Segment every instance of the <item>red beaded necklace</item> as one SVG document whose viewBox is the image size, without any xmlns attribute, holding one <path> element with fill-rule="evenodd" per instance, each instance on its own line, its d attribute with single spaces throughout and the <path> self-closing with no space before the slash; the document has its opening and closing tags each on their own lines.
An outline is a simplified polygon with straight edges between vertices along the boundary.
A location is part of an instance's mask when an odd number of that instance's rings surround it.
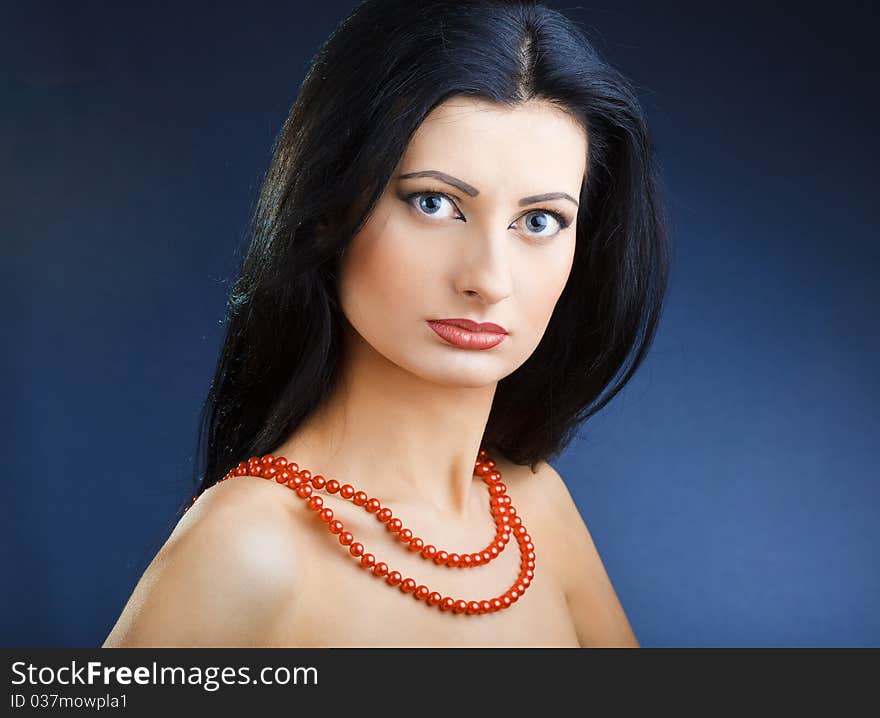
<svg viewBox="0 0 880 718">
<path fill-rule="evenodd" d="M 252 476 L 271 479 L 295 491 L 320 518 L 352 558 L 359 559 L 359 565 L 385 581 L 391 587 L 399 587 L 400 591 L 443 611 L 451 611 L 456 614 L 477 615 L 490 613 L 508 608 L 520 598 L 533 579 L 535 566 L 534 546 L 506 491 L 501 474 L 486 451 L 480 448 L 473 475 L 481 477 L 488 487 L 490 510 L 496 524 L 495 538 L 482 551 L 462 554 L 440 550 L 419 538 L 376 499 L 350 485 L 312 473 L 282 456 L 276 458 L 271 454 L 251 458 L 230 470 L 218 483 L 234 476 Z M 516 581 L 501 595 L 488 599 L 467 601 L 443 595 L 390 568 L 387 563 L 381 562 L 348 532 L 330 509 L 323 506 L 323 499 L 314 493 L 315 489 L 338 495 L 374 514 L 411 552 L 419 552 L 424 559 L 453 568 L 467 568 L 487 564 L 502 553 L 513 533 L 519 546 L 521 557 L 521 569 Z M 196 502 L 195 496 L 185 512 Z"/>
</svg>

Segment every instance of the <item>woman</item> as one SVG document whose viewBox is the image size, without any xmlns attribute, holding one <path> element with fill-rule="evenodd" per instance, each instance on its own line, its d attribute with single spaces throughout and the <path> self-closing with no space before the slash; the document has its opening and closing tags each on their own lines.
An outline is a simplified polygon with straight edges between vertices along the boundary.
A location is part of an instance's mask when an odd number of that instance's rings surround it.
<svg viewBox="0 0 880 718">
<path fill-rule="evenodd" d="M 624 77 L 604 63 L 577 27 L 561 14 L 534 2 L 369 0 L 360 4 L 317 53 L 275 146 L 251 225 L 251 243 L 231 296 L 225 340 L 201 424 L 204 467 L 195 497 L 144 574 L 104 646 L 639 646 L 565 482 L 546 461 L 561 452 L 584 421 L 604 406 L 634 374 L 654 336 L 668 277 L 668 243 L 650 137 L 638 101 Z"/>
</svg>

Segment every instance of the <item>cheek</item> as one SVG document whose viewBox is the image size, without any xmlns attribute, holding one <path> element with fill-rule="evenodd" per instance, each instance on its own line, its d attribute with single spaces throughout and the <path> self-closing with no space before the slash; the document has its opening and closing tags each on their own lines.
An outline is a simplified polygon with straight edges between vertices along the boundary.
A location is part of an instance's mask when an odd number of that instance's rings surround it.
<svg viewBox="0 0 880 718">
<path fill-rule="evenodd" d="M 424 295 L 429 266 L 413 241 L 390 220 L 375 226 L 369 224 L 353 239 L 341 268 L 340 285 L 340 298 L 344 309 L 362 320 L 371 321 L 381 318 L 383 324 L 394 324 L 394 317 L 420 307 L 419 299 Z"/>
<path fill-rule="evenodd" d="M 564 289 L 571 270 L 574 252 L 573 241 L 558 247 L 558 251 L 543 256 L 539 262 L 532 262 L 525 274 L 527 278 L 521 285 L 521 305 L 528 314 L 530 326 L 542 334 L 547 325 L 559 298 Z"/>
</svg>

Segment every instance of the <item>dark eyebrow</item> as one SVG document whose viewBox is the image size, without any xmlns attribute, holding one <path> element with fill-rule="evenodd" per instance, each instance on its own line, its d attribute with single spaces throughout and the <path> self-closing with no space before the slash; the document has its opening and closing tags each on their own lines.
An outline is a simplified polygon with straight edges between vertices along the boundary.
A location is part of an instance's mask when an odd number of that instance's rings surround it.
<svg viewBox="0 0 880 718">
<path fill-rule="evenodd" d="M 420 177 L 433 177 L 459 189 L 472 197 L 476 196 L 480 193 L 477 189 L 465 182 L 443 172 L 434 170 L 427 170 L 425 171 L 414 172 L 399 175 L 398 179 L 404 179 Z M 567 193 L 563 192 L 552 192 L 525 197 L 519 200 L 520 206 L 553 199 L 566 199 L 574 203 L 576 207 L 579 206 L 577 201 Z"/>
<path fill-rule="evenodd" d="M 564 192 L 552 192 L 543 194 L 535 195 L 523 198 L 519 201 L 519 206 L 555 199 L 566 199 L 574 203 L 577 208 L 579 206 L 578 202 L 568 194 Z"/>
</svg>

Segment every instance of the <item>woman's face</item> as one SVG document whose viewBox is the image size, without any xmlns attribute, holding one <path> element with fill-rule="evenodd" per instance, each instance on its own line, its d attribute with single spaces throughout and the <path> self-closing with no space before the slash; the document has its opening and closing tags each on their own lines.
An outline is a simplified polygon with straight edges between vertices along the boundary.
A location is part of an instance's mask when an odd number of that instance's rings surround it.
<svg viewBox="0 0 880 718">
<path fill-rule="evenodd" d="M 530 101 L 512 110 L 474 98 L 453 98 L 433 110 L 416 131 L 368 222 L 353 239 L 340 265 L 339 291 L 342 308 L 358 339 L 400 367 L 432 382 L 447 385 L 477 387 L 495 383 L 520 367 L 538 346 L 569 275 L 575 250 L 577 203 L 586 166 L 587 136 L 582 125 L 544 101 Z M 497 335 L 467 336 L 428 322 L 458 318 L 494 323 L 507 330 L 499 344 Z"/>
</svg>

